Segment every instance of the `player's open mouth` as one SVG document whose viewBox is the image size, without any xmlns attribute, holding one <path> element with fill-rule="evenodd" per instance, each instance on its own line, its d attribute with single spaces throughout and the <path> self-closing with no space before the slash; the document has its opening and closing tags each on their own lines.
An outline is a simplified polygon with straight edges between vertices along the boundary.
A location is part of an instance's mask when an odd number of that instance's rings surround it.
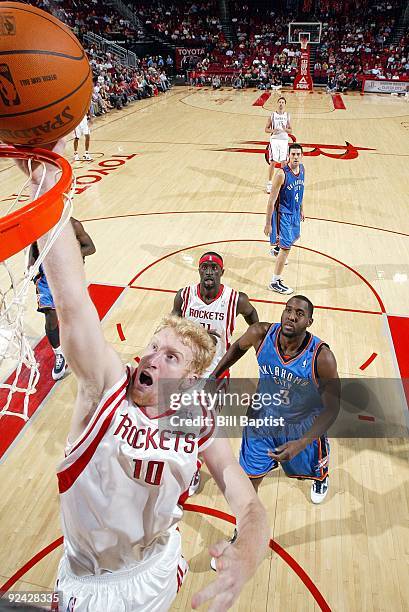
<svg viewBox="0 0 409 612">
<path fill-rule="evenodd" d="M 151 376 L 146 371 L 142 371 L 140 375 L 139 376 L 139 380 L 140 384 L 146 386 L 150 386 L 153 384 L 153 380 Z"/>
</svg>

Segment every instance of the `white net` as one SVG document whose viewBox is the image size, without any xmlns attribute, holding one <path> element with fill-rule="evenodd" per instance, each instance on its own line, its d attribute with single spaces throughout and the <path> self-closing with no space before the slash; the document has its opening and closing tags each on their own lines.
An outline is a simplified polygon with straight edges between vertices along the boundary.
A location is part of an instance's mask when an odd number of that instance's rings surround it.
<svg viewBox="0 0 409 612">
<path fill-rule="evenodd" d="M 63 194 L 64 204 L 63 212 L 58 223 L 48 234 L 45 246 L 33 265 L 29 266 L 29 245 L 24 251 L 0 263 L 0 419 L 5 415 L 15 416 L 27 421 L 28 417 L 30 396 L 35 393 L 39 377 L 39 367 L 32 344 L 33 340 L 26 332 L 24 322 L 26 311 L 27 296 L 32 282 L 51 247 L 71 217 L 73 184 L 69 193 Z M 1 208 L 1 215 L 5 216 L 27 204 L 31 198 L 26 194 L 32 179 L 34 159 L 27 160 L 28 176 L 19 193 L 4 199 L 12 202 Z M 41 176 L 35 196 L 32 200 L 37 199 L 41 193 L 47 170 L 45 162 L 35 160 L 41 165 L 36 167 L 36 173 L 41 172 Z M 15 402 L 16 395 L 23 401 Z"/>
</svg>

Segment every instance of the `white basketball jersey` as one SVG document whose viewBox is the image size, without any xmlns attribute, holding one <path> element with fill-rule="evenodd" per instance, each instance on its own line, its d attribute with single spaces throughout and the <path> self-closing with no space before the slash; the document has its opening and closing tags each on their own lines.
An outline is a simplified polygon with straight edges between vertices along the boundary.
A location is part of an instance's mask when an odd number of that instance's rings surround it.
<svg viewBox="0 0 409 612">
<path fill-rule="evenodd" d="M 239 293 L 227 286 L 221 285 L 218 294 L 210 304 L 206 304 L 202 299 L 200 292 L 200 284 L 187 286 L 183 289 L 181 294 L 182 300 L 182 316 L 203 326 L 208 330 L 215 330 L 219 335 L 215 356 L 210 366 L 203 375 L 204 378 L 209 375 L 214 369 L 229 347 L 231 338 L 235 328 L 237 308 Z"/>
<path fill-rule="evenodd" d="M 287 127 L 290 120 L 290 116 L 287 112 L 281 113 L 273 112 L 271 116 L 271 129 L 277 129 L 282 130 L 277 134 L 272 134 L 271 139 L 285 140 L 288 141 L 289 137 L 288 133 L 283 130 Z"/>
<path fill-rule="evenodd" d="M 158 552 L 167 542 L 170 528 L 181 519 L 183 512 L 179 504 L 187 498 L 187 492 L 197 467 L 198 454 L 211 444 L 215 427 L 214 414 L 203 408 L 203 414 L 208 417 L 205 426 L 191 430 L 171 423 L 176 411 L 169 411 L 157 418 L 150 418 L 130 398 L 131 372 L 129 368 L 116 385 L 106 392 L 85 430 L 78 440 L 66 448 L 66 455 L 57 470 L 61 506 L 65 553 L 72 571 L 76 576 L 97 575 L 107 572 L 131 569 Z"/>
</svg>

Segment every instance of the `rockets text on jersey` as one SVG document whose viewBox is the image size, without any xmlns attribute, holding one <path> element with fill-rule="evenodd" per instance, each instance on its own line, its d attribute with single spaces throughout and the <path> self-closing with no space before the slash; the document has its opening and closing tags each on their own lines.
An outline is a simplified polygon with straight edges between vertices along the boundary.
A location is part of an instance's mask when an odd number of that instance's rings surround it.
<svg viewBox="0 0 409 612">
<path fill-rule="evenodd" d="M 218 333 L 216 354 L 210 366 L 203 376 L 206 376 L 212 372 L 229 347 L 232 334 L 233 334 L 235 326 L 239 293 L 233 289 L 225 285 L 221 285 L 218 293 L 212 302 L 208 304 L 203 301 L 200 291 L 200 284 L 187 286 L 181 291 L 182 301 L 182 316 L 190 320 L 200 324 L 209 331 L 213 330 Z"/>
</svg>

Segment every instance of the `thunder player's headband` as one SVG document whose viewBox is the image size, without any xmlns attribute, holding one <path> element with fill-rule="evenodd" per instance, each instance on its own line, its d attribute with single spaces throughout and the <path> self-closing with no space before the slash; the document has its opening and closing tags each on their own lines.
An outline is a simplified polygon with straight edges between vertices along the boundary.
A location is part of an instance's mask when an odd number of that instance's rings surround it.
<svg viewBox="0 0 409 612">
<path fill-rule="evenodd" d="M 212 254 L 205 254 L 200 258 L 199 262 L 199 266 L 203 263 L 207 262 L 211 262 L 215 263 L 219 265 L 222 270 L 223 268 L 223 260 L 219 256 Z"/>
</svg>

